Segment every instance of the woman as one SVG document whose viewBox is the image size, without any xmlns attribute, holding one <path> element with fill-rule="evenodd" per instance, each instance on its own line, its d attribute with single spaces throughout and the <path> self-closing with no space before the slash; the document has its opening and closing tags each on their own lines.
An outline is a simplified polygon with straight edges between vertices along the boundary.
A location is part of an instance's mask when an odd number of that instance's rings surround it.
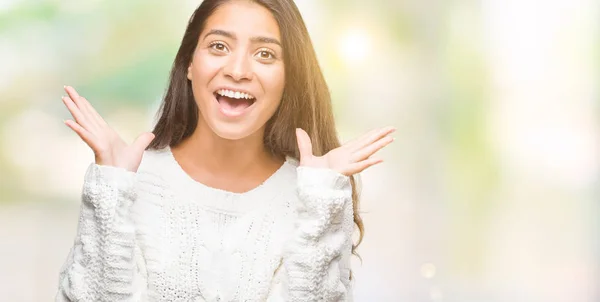
<svg viewBox="0 0 600 302">
<path fill-rule="evenodd" d="M 353 250 L 352 235 L 356 223 L 362 239 L 363 227 L 357 210 L 358 196 L 352 175 L 380 162 L 370 156 L 394 140 L 388 135 L 395 130 L 390 127 L 375 130 L 341 147 L 335 130 L 329 94 L 305 26 L 292 0 L 205 0 L 192 15 L 174 62 L 166 94 L 154 132 L 143 134 L 129 146 L 104 121 L 85 98 L 79 96 L 72 87 L 65 87 L 68 96 L 62 99 L 75 119 L 64 122 L 94 150 L 95 161 L 86 172 L 77 237 L 61 273 L 57 301 L 327 301 L 352 300 L 350 277 L 350 257 Z"/>
</svg>

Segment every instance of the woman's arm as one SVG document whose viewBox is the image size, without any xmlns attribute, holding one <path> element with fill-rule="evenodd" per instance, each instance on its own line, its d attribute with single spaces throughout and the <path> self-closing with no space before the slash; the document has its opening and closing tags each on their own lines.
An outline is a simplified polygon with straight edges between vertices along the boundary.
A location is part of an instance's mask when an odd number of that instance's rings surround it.
<svg viewBox="0 0 600 302">
<path fill-rule="evenodd" d="M 277 272 L 274 278 L 274 285 L 270 294 L 271 301 L 352 301 L 350 278 L 350 258 L 352 246 L 353 217 L 352 190 L 349 176 L 359 173 L 369 167 L 382 162 L 382 160 L 371 156 L 394 140 L 388 135 L 395 131 L 394 126 L 373 130 L 360 137 L 332 150 L 321 156 L 314 156 L 310 136 L 303 130 L 297 127 L 296 134 L 301 165 L 297 168 L 298 174 L 298 193 L 301 204 L 296 230 L 283 261 L 283 266 L 286 273 Z M 285 282 L 279 282 L 283 275 Z"/>
<path fill-rule="evenodd" d="M 305 167 L 297 167 L 298 175 L 298 194 L 300 201 L 299 215 L 293 236 L 286 248 L 283 260 L 283 271 L 275 278 L 282 278 L 272 291 L 271 301 L 352 301 L 352 296 L 350 280 L 350 260 L 352 245 L 353 219 L 352 192 L 349 177 L 328 169 Z"/>
<path fill-rule="evenodd" d="M 139 301 L 144 294 L 146 286 L 145 276 L 139 272 L 143 270 L 144 262 L 141 253 L 136 246 L 134 225 L 129 214 L 131 206 L 136 198 L 135 183 L 135 173 L 121 168 L 91 164 L 86 172 L 82 196 L 82 201 L 77 233 L 74 244 L 65 263 L 61 269 L 58 292 L 55 301 Z"/>
</svg>

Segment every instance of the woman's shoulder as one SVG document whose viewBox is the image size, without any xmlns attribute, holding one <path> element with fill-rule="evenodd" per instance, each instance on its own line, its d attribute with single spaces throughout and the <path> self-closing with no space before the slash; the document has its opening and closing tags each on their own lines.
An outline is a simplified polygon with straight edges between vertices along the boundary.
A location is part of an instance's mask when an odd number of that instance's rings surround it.
<svg viewBox="0 0 600 302">
<path fill-rule="evenodd" d="M 144 151 L 144 152 L 138 171 L 138 175 L 163 175 L 170 170 L 170 151 L 168 147 L 160 149 L 151 149 Z"/>
</svg>

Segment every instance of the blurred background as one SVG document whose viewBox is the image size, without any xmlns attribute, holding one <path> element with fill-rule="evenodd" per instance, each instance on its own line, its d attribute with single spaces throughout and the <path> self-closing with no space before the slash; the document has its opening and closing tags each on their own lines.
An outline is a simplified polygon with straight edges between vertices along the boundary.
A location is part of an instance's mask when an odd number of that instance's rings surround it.
<svg viewBox="0 0 600 302">
<path fill-rule="evenodd" d="M 355 301 L 567 301 L 585 302 L 600 301 L 600 109 L 600 3 L 596 0 L 369 0 L 298 0 L 332 93 L 340 134 L 345 141 L 377 126 L 396 125 L 396 142 L 381 153 L 386 162 L 362 173 L 363 192 L 362 207 L 367 236 L 359 249 L 363 262 L 355 261 Z M 200 1 L 98 0 L 0 0 L 0 296 L 2 301 L 48 301 L 54 299 L 59 270 L 75 237 L 83 175 L 94 154 L 61 122 L 70 116 L 60 100 L 63 85 L 73 85 L 128 140 L 151 128 L 187 20 Z"/>
</svg>

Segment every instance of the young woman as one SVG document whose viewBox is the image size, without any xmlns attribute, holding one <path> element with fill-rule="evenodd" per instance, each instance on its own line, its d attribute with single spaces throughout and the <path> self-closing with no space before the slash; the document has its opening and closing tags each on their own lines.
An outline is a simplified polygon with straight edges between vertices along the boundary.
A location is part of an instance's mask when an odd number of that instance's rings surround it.
<svg viewBox="0 0 600 302">
<path fill-rule="evenodd" d="M 358 227 L 361 240 L 363 229 L 358 210 L 358 195 L 352 175 L 382 161 L 371 156 L 392 141 L 391 127 L 374 130 L 340 147 L 335 129 L 329 94 L 307 31 L 299 12 L 292 0 L 205 0 L 192 15 L 173 65 L 165 98 L 153 133 L 144 133 L 129 146 L 72 87 L 64 87 L 68 95 L 63 101 L 75 119 L 65 122 L 95 153 L 95 162 L 86 171 L 78 230 L 74 245 L 61 272 L 57 301 L 352 301 L 350 263 L 354 225 Z"/>
</svg>

